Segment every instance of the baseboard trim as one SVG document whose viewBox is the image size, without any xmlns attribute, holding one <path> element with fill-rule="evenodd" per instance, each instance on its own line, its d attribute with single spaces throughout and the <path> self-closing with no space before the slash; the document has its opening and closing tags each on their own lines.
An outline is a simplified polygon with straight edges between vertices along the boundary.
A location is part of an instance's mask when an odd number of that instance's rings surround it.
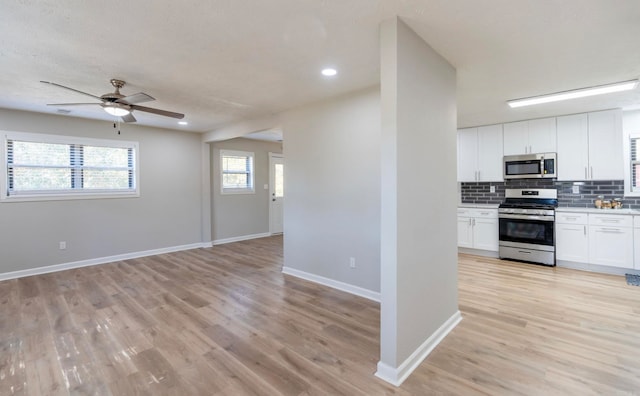
<svg viewBox="0 0 640 396">
<path fill-rule="evenodd" d="M 459 253 L 470 254 L 485 257 L 499 258 L 499 252 L 497 251 L 484 250 L 468 248 L 460 247 L 458 247 L 458 251 Z"/>
<path fill-rule="evenodd" d="M 271 233 L 267 232 L 268 233 L 263 233 L 246 235 L 235 237 L 225 238 L 212 241 L 212 245 L 218 245 L 236 242 L 248 240 L 261 238 L 268 237 L 272 235 Z"/>
<path fill-rule="evenodd" d="M 191 244 L 149 250 L 122 254 L 97 258 L 65 263 L 22 270 L 4 273 L 0 273 L 0 281 L 13 279 L 61 271 L 78 268 L 103 264 L 118 261 L 144 257 L 168 253 L 193 249 L 210 247 L 210 243 L 195 243 Z"/>
<path fill-rule="evenodd" d="M 377 302 L 380 302 L 380 293 L 339 281 L 317 275 L 285 266 L 282 270 L 283 273 L 289 275 L 316 283 L 336 289 L 352 294 Z"/>
<path fill-rule="evenodd" d="M 566 268 L 579 270 L 598 273 L 617 275 L 634 274 L 640 275 L 640 270 L 633 269 L 629 268 L 615 267 L 600 265 L 584 263 L 575 262 L 562 260 L 556 260 L 556 266 Z"/>
<path fill-rule="evenodd" d="M 422 362 L 432 351 L 457 325 L 462 319 L 460 311 L 457 311 L 446 321 L 419 347 L 396 369 L 382 362 L 378 362 L 375 376 L 395 386 L 400 386 L 408 377 Z"/>
</svg>

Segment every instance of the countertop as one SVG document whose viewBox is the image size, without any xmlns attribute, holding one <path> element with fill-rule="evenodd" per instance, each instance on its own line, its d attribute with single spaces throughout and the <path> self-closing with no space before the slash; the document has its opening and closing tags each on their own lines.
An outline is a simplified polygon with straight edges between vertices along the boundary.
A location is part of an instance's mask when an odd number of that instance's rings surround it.
<svg viewBox="0 0 640 396">
<path fill-rule="evenodd" d="M 636 209 L 603 209 L 591 208 L 569 207 L 557 207 L 555 212 L 562 212 L 585 213 L 615 215 L 640 215 L 640 210 Z"/>
<path fill-rule="evenodd" d="M 460 203 L 459 205 L 458 203 L 458 208 L 469 208 L 488 209 L 498 209 L 499 204 L 478 204 L 464 203 Z"/>
</svg>

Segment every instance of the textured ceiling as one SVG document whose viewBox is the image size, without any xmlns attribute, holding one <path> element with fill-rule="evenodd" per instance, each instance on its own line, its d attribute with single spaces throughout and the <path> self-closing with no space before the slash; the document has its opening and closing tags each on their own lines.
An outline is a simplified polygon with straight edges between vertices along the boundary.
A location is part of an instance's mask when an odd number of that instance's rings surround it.
<svg viewBox="0 0 640 396">
<path fill-rule="evenodd" d="M 190 126 L 180 127 L 174 119 L 136 112 L 139 124 L 207 132 L 238 120 L 263 116 L 379 83 L 378 25 L 383 20 L 398 15 L 458 69 L 458 115 L 459 127 L 640 104 L 640 93 L 636 92 L 514 110 L 507 108 L 505 100 L 637 78 L 640 72 L 640 0 L 343 0 L 195 1 L 142 0 L 136 1 L 24 0 L 0 2 L 0 107 L 55 113 L 58 109 L 45 103 L 86 102 L 87 97 L 40 83 L 44 79 L 98 95 L 113 91 L 108 79 L 119 78 L 127 81 L 123 94 L 145 92 L 158 99 L 145 106 L 185 113 Z M 68 108 L 74 116 L 111 120 L 101 108 L 88 106 Z M 334 79 L 321 76 L 319 70 L 330 64 L 340 71 Z"/>
</svg>

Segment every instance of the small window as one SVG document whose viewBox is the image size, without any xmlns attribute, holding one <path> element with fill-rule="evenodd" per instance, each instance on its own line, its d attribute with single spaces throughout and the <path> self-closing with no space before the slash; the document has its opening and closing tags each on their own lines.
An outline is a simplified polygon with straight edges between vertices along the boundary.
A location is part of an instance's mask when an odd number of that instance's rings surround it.
<svg viewBox="0 0 640 396">
<path fill-rule="evenodd" d="M 114 140 L 104 140 L 52 135 L 5 132 L 2 165 L 2 178 L 1 199 L 7 201 L 91 198 L 99 198 L 125 196 L 138 196 L 137 181 L 137 143 Z"/>
<path fill-rule="evenodd" d="M 254 153 L 250 152 L 226 150 L 220 150 L 221 168 L 221 194 L 231 194 L 254 193 Z"/>
</svg>

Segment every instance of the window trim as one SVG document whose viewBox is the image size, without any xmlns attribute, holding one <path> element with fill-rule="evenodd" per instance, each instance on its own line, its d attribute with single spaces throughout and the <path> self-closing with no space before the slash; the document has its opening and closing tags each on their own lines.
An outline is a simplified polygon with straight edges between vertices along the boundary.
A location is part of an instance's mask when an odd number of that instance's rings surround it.
<svg viewBox="0 0 640 396">
<path fill-rule="evenodd" d="M 140 197 L 139 168 L 139 162 L 140 154 L 138 142 L 106 139 L 89 138 L 85 137 L 8 131 L 0 131 L 0 140 L 2 144 L 0 151 L 0 203 L 39 201 L 74 200 L 95 199 L 126 198 Z M 72 145 L 81 145 L 118 148 L 127 148 L 133 150 L 133 179 L 134 189 L 125 191 L 121 190 L 116 191 L 108 190 L 81 190 L 43 191 L 28 193 L 22 193 L 14 195 L 7 195 L 8 189 L 8 171 L 7 167 L 8 145 L 8 140 L 14 140 L 41 143 Z"/>
<path fill-rule="evenodd" d="M 246 151 L 221 149 L 219 151 L 219 158 L 220 168 L 219 172 L 220 182 L 220 191 L 221 195 L 248 194 L 255 194 L 255 153 Z M 249 173 L 250 177 L 250 187 L 246 188 L 224 188 L 224 173 L 235 173 L 233 172 L 224 172 L 224 156 L 234 156 L 247 157 L 251 158 L 251 169 Z"/>
</svg>

